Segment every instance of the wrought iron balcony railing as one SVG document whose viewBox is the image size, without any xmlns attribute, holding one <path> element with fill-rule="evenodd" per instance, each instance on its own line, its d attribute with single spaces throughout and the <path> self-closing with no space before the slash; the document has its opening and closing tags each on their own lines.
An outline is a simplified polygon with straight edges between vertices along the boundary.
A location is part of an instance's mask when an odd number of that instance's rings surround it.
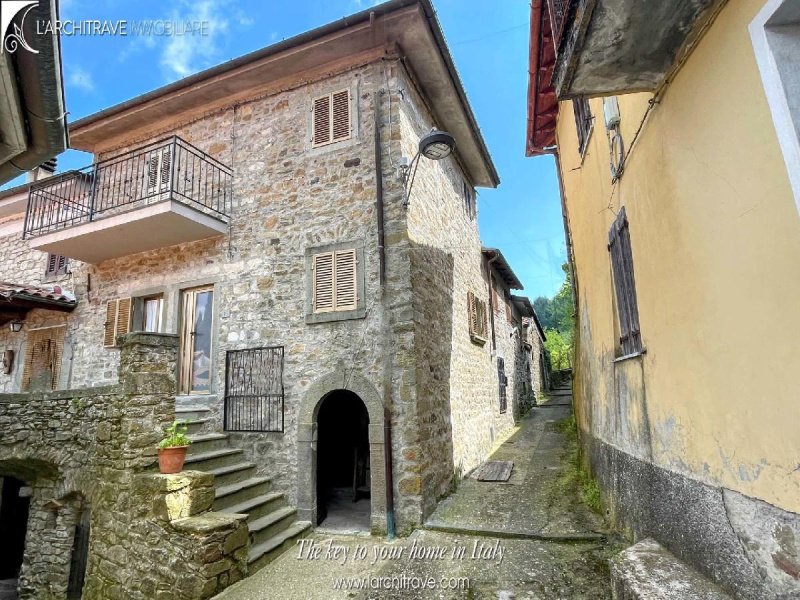
<svg viewBox="0 0 800 600">
<path fill-rule="evenodd" d="M 227 222 L 231 206 L 232 172 L 230 168 L 177 136 L 173 136 L 62 176 L 44 180 L 31 186 L 24 227 L 23 237 L 27 238 L 39 236 L 169 200 L 176 201 Z"/>
</svg>

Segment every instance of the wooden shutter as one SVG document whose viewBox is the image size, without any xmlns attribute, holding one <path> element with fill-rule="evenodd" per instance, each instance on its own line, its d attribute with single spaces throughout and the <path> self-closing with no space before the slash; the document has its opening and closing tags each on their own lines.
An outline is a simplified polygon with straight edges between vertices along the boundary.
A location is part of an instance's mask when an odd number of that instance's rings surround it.
<svg viewBox="0 0 800 600">
<path fill-rule="evenodd" d="M 65 327 L 61 326 L 28 331 L 26 355 L 21 386 L 23 391 L 28 391 L 31 387 L 31 383 L 35 381 L 37 389 L 56 389 L 60 371 L 61 358 L 63 354 L 64 335 Z"/>
<path fill-rule="evenodd" d="M 620 346 L 623 355 L 641 352 L 642 346 L 638 312 L 638 305 L 636 293 L 631 244 L 627 217 L 624 206 L 609 231 L 609 242 L 608 247 L 611 257 L 614 286 L 620 330 Z"/>
<path fill-rule="evenodd" d="M 349 89 L 345 89 L 314 99 L 312 105 L 312 147 L 324 145 L 334 142 L 349 139 L 351 135 L 351 102 Z"/>
<path fill-rule="evenodd" d="M 328 312 L 334 310 L 334 252 L 316 254 L 313 258 L 313 312 Z"/>
<path fill-rule="evenodd" d="M 151 194 L 169 189 L 171 170 L 171 147 L 168 146 L 160 149 L 155 150 L 148 156 L 147 163 L 147 194 Z"/>
<path fill-rule="evenodd" d="M 470 335 L 474 341 L 485 342 L 487 337 L 486 304 L 474 294 L 468 291 L 468 311 Z"/>
<path fill-rule="evenodd" d="M 104 333 L 103 342 L 105 347 L 112 347 L 116 346 L 116 339 L 119 335 L 123 335 L 129 333 L 131 329 L 132 305 L 132 298 L 121 298 L 108 301 L 106 309 L 106 318 L 104 326 Z"/>
<path fill-rule="evenodd" d="M 343 90 L 332 94 L 332 141 L 338 141 L 350 138 L 351 125 L 350 120 L 350 95 L 349 90 Z"/>
<path fill-rule="evenodd" d="M 312 146 L 317 146 L 326 144 L 331 141 L 331 98 L 329 95 L 318 98 L 313 101 L 312 136 Z"/>
<path fill-rule="evenodd" d="M 65 274 L 67 271 L 68 258 L 62 255 L 50 253 L 48 254 L 47 265 L 45 275 L 49 276 Z"/>
<path fill-rule="evenodd" d="M 322 253 L 314 255 L 312 267 L 313 293 L 313 313 L 351 310 L 356 309 L 358 304 L 358 269 L 356 249 Z"/>
<path fill-rule="evenodd" d="M 357 306 L 357 266 L 356 251 L 354 250 L 335 252 L 335 270 L 334 274 L 335 288 L 335 310 L 354 310 Z"/>
</svg>

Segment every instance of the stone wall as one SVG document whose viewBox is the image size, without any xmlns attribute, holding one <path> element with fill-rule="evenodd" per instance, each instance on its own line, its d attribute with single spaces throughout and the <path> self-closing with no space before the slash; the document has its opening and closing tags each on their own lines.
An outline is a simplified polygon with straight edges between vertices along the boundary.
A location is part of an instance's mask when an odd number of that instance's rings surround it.
<svg viewBox="0 0 800 600">
<path fill-rule="evenodd" d="M 215 308 L 211 394 L 177 397 L 177 404 L 209 406 L 218 430 L 221 426 L 226 350 L 284 345 L 284 432 L 234 434 L 231 438 L 293 504 L 298 501 L 298 408 L 318 381 L 343 369 L 366 380 L 388 408 L 391 424 L 397 521 L 402 531 L 421 522 L 456 477 L 480 464 L 498 433 L 513 422 L 513 415 L 497 414 L 497 376 L 489 345 L 479 346 L 469 340 L 467 317 L 467 290 L 488 300 L 487 274 L 483 272 L 476 218 L 465 209 L 462 193 L 463 171 L 454 159 L 421 162 L 410 209 L 403 207 L 403 182 L 399 175 L 400 159 L 415 154 L 417 139 L 434 124 L 399 61 L 387 58 L 217 110 L 104 151 L 99 160 L 174 133 L 234 169 L 233 203 L 228 234 L 218 238 L 156 250 L 92 265 L 73 263 L 65 285 L 77 293 L 79 306 L 67 317 L 46 311 L 32 311 L 27 327 L 56 320 L 67 323 L 68 367 L 62 368 L 62 387 L 115 384 L 120 351 L 101 345 L 107 300 L 164 293 L 163 332 L 178 332 L 182 289 L 213 284 Z M 306 323 L 305 290 L 309 281 L 305 259 L 308 248 L 339 243 L 353 243 L 364 250 L 365 317 L 310 324 Z M 310 149 L 307 119 L 313 97 L 346 87 L 353 91 L 355 127 L 352 140 Z M 375 101 L 378 105 L 386 238 L 386 282 L 380 285 L 376 211 Z M 16 261 L 0 257 L 0 279 L 36 284 L 44 270 L 44 254 L 20 272 Z M 0 339 L 24 357 L 25 331 L 18 334 L 0 332 Z M 3 389 L 18 390 L 22 359 L 9 379 L 0 377 Z M 20 246 L 15 233 L 0 242 Z M 373 512 L 373 527 L 386 516 Z"/>
<path fill-rule="evenodd" d="M 33 490 L 23 563 L 19 581 L 20 597 L 41 600 L 66 598 L 75 525 L 83 511 L 89 511 L 91 532 L 84 599 L 137 598 L 205 598 L 247 571 L 241 547 L 246 544 L 246 526 L 238 521 L 206 515 L 194 516 L 208 510 L 214 497 L 211 476 L 198 475 L 199 483 L 145 485 L 154 475 L 144 474 L 155 462 L 157 444 L 165 427 L 174 419 L 176 337 L 157 334 L 129 334 L 122 345 L 119 384 L 107 387 L 28 394 L 0 394 L 0 476 L 12 476 L 25 482 Z M 187 487 L 198 500 L 185 502 L 186 512 L 174 514 L 162 509 L 169 495 Z"/>
</svg>

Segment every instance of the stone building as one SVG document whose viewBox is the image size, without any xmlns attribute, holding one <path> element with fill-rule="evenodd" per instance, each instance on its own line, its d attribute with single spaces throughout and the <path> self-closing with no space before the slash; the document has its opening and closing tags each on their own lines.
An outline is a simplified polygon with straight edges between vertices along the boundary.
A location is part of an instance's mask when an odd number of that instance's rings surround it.
<svg viewBox="0 0 800 600">
<path fill-rule="evenodd" d="M 631 0 L 577 0 L 563 4 L 549 0 L 532 2 L 528 136 L 528 154 L 556 154 L 576 301 L 574 408 L 584 456 L 598 482 L 608 519 L 636 543 L 644 540 L 640 575 L 652 573 L 655 542 L 738 599 L 800 598 L 800 407 L 797 396 L 800 266 L 800 4 L 799 0 L 757 0 L 644 3 Z M 635 575 L 617 570 L 619 593 L 627 595 Z"/>
<path fill-rule="evenodd" d="M 85 587 L 93 596 L 146 597 L 154 590 L 184 598 L 205 597 L 267 561 L 312 526 L 342 523 L 377 533 L 407 533 L 422 522 L 457 480 L 484 460 L 495 441 L 521 413 L 532 383 L 526 367 L 523 319 L 533 311 L 508 293 L 521 286 L 498 251 L 483 251 L 478 236 L 476 187 L 496 187 L 498 178 L 428 1 L 395 0 L 224 64 L 76 121 L 69 130 L 72 146 L 95 154 L 94 166 L 0 193 L 1 280 L 10 281 L 4 322 L 0 347 L 11 351 L 0 379 L 0 407 L 48 410 L 103 404 L 104 409 L 85 413 L 101 420 L 127 397 L 114 386 L 124 385 L 126 346 L 176 339 L 173 380 L 161 372 L 157 418 L 145 414 L 150 446 L 134 445 L 144 460 L 124 465 L 120 476 L 131 491 L 173 486 L 205 499 L 209 473 L 214 476 L 213 506 L 197 500 L 188 514 L 165 522 L 159 509 L 135 517 L 158 538 L 187 535 L 181 517 L 209 520 L 235 541 L 201 556 L 196 579 L 179 593 L 159 570 L 147 579 L 147 589 L 116 576 L 113 566 L 131 561 L 132 541 L 108 548 L 76 525 L 79 513 L 53 524 L 46 507 L 73 497 L 92 498 L 91 529 L 113 527 L 112 505 L 92 484 L 80 461 L 64 461 L 77 437 L 67 434 L 61 452 L 26 443 L 25 428 L 0 433 L 0 473 L 9 489 L 30 494 L 31 523 L 48 522 L 39 529 L 29 528 L 19 588 L 28 598 L 63 598 L 73 569 L 45 581 L 36 573 L 46 529 L 69 541 L 85 534 Z M 192 444 L 186 466 L 190 483 L 140 483 L 141 472 L 151 462 L 161 428 L 174 417 L 191 420 Z M 419 143 L 434 129 L 450 132 L 457 142 L 451 155 L 442 144 L 420 158 Z M 240 569 L 239 533 L 229 514 L 248 514 L 247 566 Z M 118 446 L 128 430 L 96 423 L 95 439 Z M 41 439 L 59 439 L 59 429 L 80 426 L 67 409 Z M 147 389 L 148 367 L 135 360 L 137 384 Z M 34 472 L 16 468 L 24 458 L 42 462 Z M 164 384 L 176 386 L 164 413 Z"/>
</svg>

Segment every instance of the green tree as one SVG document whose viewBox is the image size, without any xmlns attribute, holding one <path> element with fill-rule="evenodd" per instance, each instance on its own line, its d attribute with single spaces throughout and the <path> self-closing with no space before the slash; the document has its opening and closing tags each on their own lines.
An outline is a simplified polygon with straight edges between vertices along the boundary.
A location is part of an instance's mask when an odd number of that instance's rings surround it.
<svg viewBox="0 0 800 600">
<path fill-rule="evenodd" d="M 574 303 L 570 270 L 568 264 L 564 263 L 562 267 L 565 279 L 558 291 L 552 298 L 539 297 L 534 300 L 534 308 L 546 335 L 545 349 L 549 356 L 553 370 L 569 369 L 572 365 L 573 330 L 574 324 Z"/>
</svg>

